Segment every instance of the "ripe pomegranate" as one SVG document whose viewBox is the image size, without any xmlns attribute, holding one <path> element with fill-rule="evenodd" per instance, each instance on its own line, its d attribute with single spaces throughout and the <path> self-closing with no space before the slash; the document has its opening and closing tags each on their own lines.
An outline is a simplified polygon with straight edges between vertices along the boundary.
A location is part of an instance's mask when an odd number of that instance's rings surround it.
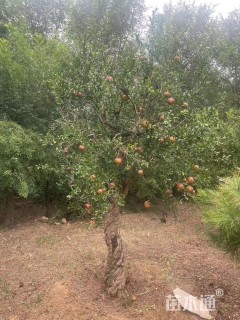
<svg viewBox="0 0 240 320">
<path fill-rule="evenodd" d="M 171 93 L 169 91 L 165 91 L 164 90 L 163 95 L 165 98 L 170 98 L 171 97 Z"/>
<path fill-rule="evenodd" d="M 151 202 L 148 200 L 144 202 L 144 207 L 147 209 L 151 207 Z"/>
<path fill-rule="evenodd" d="M 115 164 L 120 165 L 122 162 L 122 158 L 118 157 L 114 159 Z"/>
<path fill-rule="evenodd" d="M 169 105 L 174 105 L 175 103 L 175 99 L 171 97 L 172 98 L 168 98 L 167 101 Z"/>
</svg>

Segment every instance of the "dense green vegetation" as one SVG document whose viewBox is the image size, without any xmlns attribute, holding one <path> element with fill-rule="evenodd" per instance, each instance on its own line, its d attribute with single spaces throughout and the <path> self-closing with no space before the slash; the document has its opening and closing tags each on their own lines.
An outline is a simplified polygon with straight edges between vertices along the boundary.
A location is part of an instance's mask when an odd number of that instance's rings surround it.
<svg viewBox="0 0 240 320">
<path fill-rule="evenodd" d="M 14 196 L 29 197 L 45 203 L 47 215 L 50 203 L 57 203 L 64 213 L 91 216 L 92 220 L 100 220 L 108 205 L 108 199 L 113 194 L 117 194 L 121 203 L 130 195 L 148 201 L 157 197 L 165 197 L 177 194 L 186 199 L 193 198 L 199 188 L 214 188 L 221 178 L 231 174 L 239 166 L 240 158 L 239 129 L 240 111 L 240 10 L 235 10 L 225 19 L 213 16 L 213 8 L 207 4 L 198 5 L 179 2 L 175 7 L 171 4 L 165 5 L 163 12 L 154 11 L 150 17 L 146 17 L 144 2 L 140 0 L 51 0 L 47 1 L 29 0 L 23 2 L 14 0 L 0 0 L 0 121 L 1 138 L 0 186 L 4 198 L 11 202 Z"/>
<path fill-rule="evenodd" d="M 221 247 L 226 251 L 231 253 L 234 256 L 239 256 L 240 240 L 239 233 L 240 235 L 240 216 L 239 212 L 240 196 L 240 181 L 239 174 L 235 174 L 234 177 L 225 179 L 219 187 L 218 190 L 202 190 L 200 194 L 201 195 L 200 200 L 206 206 L 204 218 L 207 223 L 211 226 L 210 230 L 210 234 L 213 240 Z"/>
</svg>

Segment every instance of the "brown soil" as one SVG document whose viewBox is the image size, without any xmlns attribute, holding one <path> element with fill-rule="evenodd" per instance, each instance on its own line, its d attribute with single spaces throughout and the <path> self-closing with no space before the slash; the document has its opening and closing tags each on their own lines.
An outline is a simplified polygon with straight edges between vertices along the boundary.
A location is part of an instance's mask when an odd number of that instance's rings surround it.
<svg viewBox="0 0 240 320">
<path fill-rule="evenodd" d="M 230 319 L 235 320 L 240 319 L 240 277 L 239 268 L 233 260 L 208 242 L 200 218 L 201 211 L 194 206 L 183 204 L 179 206 L 177 220 L 172 216 L 168 216 L 166 224 L 160 222 L 161 206 L 156 207 L 155 211 L 149 211 L 123 214 L 121 231 L 126 250 L 128 277 L 128 291 L 137 298 L 134 303 L 130 298 L 124 301 L 107 297 L 104 291 L 103 284 L 104 265 L 107 253 L 102 228 L 89 228 L 88 222 L 76 222 L 65 225 L 56 225 L 32 221 L 27 223 L 18 224 L 14 229 L 1 229 L 0 234 L 0 320 L 55 320 L 59 319 L 64 320 L 129 320 L 133 319 L 156 320 L 174 319 L 179 320 L 199 318 L 186 311 L 166 311 L 166 297 L 177 286 L 195 296 L 215 294 L 215 289 L 220 288 L 224 290 L 223 296 L 216 298 L 216 311 L 212 313 L 213 319 L 222 320 Z"/>
</svg>

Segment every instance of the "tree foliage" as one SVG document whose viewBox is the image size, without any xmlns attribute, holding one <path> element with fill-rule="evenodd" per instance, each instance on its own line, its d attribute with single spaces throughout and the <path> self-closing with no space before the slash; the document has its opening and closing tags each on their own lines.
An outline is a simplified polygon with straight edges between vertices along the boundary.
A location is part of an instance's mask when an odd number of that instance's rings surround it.
<svg viewBox="0 0 240 320">
<path fill-rule="evenodd" d="M 217 63 L 221 69 L 221 73 L 222 79 L 225 84 L 225 88 L 230 92 L 231 100 L 231 106 L 240 107 L 240 45 L 240 25 L 239 21 L 240 15 L 240 10 L 235 10 L 230 13 L 226 19 L 221 19 L 218 23 L 218 42 L 217 40 L 215 55 Z"/>
<path fill-rule="evenodd" d="M 53 120 L 59 117 L 59 109 L 65 101 L 65 95 L 66 81 L 64 78 L 64 74 L 67 69 L 68 50 L 64 44 L 59 44 L 55 39 L 46 41 L 43 36 L 37 34 L 32 38 L 13 27 L 8 26 L 8 39 L 0 39 L 0 67 L 1 71 L 0 84 L 0 106 L 1 118 L 11 121 L 14 121 L 25 127 L 41 131 L 47 131 Z"/>
<path fill-rule="evenodd" d="M 217 21 L 212 19 L 213 9 L 211 5 L 205 4 L 198 5 L 196 4 L 188 4 L 184 1 L 180 1 L 176 6 L 169 4 L 165 5 L 162 13 L 155 11 L 150 19 L 149 33 L 148 38 L 148 47 L 154 61 L 160 64 L 162 74 L 170 83 L 174 82 L 179 86 L 182 96 L 190 101 L 192 107 L 200 108 L 203 106 L 221 106 L 224 97 L 224 93 L 221 89 L 223 85 L 220 74 L 215 62 L 215 53 L 217 26 Z"/>
<path fill-rule="evenodd" d="M 142 24 L 142 21 L 144 9 L 144 2 L 141 0 L 125 0 L 121 1 L 117 0 L 101 0 L 97 1 L 93 0 L 77 0 L 73 6 L 70 15 L 69 27 L 70 29 L 70 36 L 74 36 L 78 39 L 83 38 L 84 42 L 95 40 L 101 41 L 101 44 L 116 47 L 119 49 L 123 47 L 126 37 L 131 36 L 133 31 Z"/>
<path fill-rule="evenodd" d="M 31 176 L 34 181 L 33 195 L 49 203 L 60 199 L 68 212 L 89 215 L 100 220 L 107 207 L 109 199 L 113 194 L 117 194 L 121 203 L 127 192 L 145 201 L 175 193 L 186 199 L 191 199 L 200 187 L 210 187 L 217 184 L 222 176 L 229 174 L 239 165 L 239 113 L 238 108 L 239 56 L 239 34 L 238 10 L 231 13 L 227 19 L 212 18 L 213 8 L 208 5 L 187 4 L 183 1 L 175 6 L 167 4 L 162 13 L 154 11 L 147 26 L 144 19 L 144 4 L 142 0 L 126 1 L 111 0 L 43 1 L 27 0 L 24 5 L 21 1 L 1 0 L 0 79 L 0 120 L 17 123 L 26 134 L 25 129 L 32 129 L 38 138 L 33 147 L 33 156 L 29 156 Z M 85 204 L 91 204 L 91 211 L 85 210 Z M 195 182 L 189 183 L 188 177 L 193 177 Z M 116 158 L 122 160 L 118 165 L 114 162 Z M 183 191 L 178 191 L 179 184 L 183 185 Z M 25 196 L 29 191 L 21 193 L 16 189 L 18 193 Z M 84 152 L 78 149 L 81 144 L 84 148 Z M 105 192 L 98 194 L 99 188 Z"/>
<path fill-rule="evenodd" d="M 24 1 L 18 0 L 1 0 L 1 12 L 5 22 L 20 26 L 24 23 L 28 30 L 33 34 L 37 33 L 42 35 L 46 37 L 50 37 L 58 32 L 62 31 L 65 20 L 67 17 L 67 11 L 68 7 L 71 3 L 71 1 L 59 0 L 49 0 L 51 1 L 43 0 L 40 1 L 36 0 L 28 0 Z"/>
<path fill-rule="evenodd" d="M 1 155 L 0 159 L 1 191 L 3 193 L 7 193 L 12 190 L 18 194 L 23 197 L 27 197 L 30 192 L 32 188 L 33 182 L 32 177 L 29 173 L 30 162 L 33 157 L 34 153 L 34 139 L 31 138 L 31 135 L 26 132 L 20 127 L 14 123 L 10 122 L 0 122 L 0 145 Z"/>
</svg>

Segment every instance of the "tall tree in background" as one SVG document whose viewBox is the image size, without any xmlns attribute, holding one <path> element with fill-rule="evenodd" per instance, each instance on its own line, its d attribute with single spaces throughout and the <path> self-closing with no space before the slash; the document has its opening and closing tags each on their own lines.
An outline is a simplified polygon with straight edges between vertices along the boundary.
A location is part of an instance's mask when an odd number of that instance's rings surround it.
<svg viewBox="0 0 240 320">
<path fill-rule="evenodd" d="M 71 0 L 30 0 L 23 1 L 19 0 L 1 0 L 1 12 L 5 19 L 5 22 L 11 23 L 16 25 L 20 25 L 24 23 L 32 34 L 37 33 L 41 34 L 47 37 L 51 37 L 57 32 L 62 30 L 65 20 L 67 16 L 67 10 L 70 6 Z"/>
<path fill-rule="evenodd" d="M 0 67 L 1 71 L 0 84 L 0 114 L 1 120 L 13 121 L 25 127 L 44 132 L 46 132 L 52 124 L 55 119 L 59 117 L 59 109 L 63 103 L 65 105 L 66 98 L 65 94 L 68 89 L 67 82 L 67 75 L 69 56 L 69 51 L 67 47 L 54 39 L 47 41 L 44 36 L 38 34 L 32 37 L 14 28 L 9 26 L 7 39 L 0 40 Z"/>
<path fill-rule="evenodd" d="M 5 25 L 7 22 L 7 18 L 5 14 L 6 14 L 5 10 L 4 10 L 6 7 L 6 0 L 0 0 L 0 38 L 2 38 L 6 37 L 7 30 Z"/>
<path fill-rule="evenodd" d="M 191 106 L 199 107 L 200 106 L 212 106 L 220 104 L 222 97 L 220 77 L 218 69 L 213 58 L 213 49 L 216 44 L 215 38 L 216 22 L 212 17 L 213 9 L 210 5 L 205 4 L 199 5 L 186 3 L 185 1 L 181 1 L 176 5 L 168 4 L 164 6 L 163 13 L 155 11 L 150 19 L 148 48 L 154 62 L 159 64 L 162 68 L 162 72 L 169 83 L 171 89 L 171 83 L 180 83 L 182 94 L 191 102 Z"/>
<path fill-rule="evenodd" d="M 76 38 L 84 38 L 85 41 L 92 41 L 97 39 L 106 45 L 113 45 L 118 48 L 122 46 L 126 37 L 131 36 L 133 31 L 142 24 L 143 14 L 145 8 L 143 0 L 88 0 L 76 0 L 71 12 L 69 25 L 70 33 L 70 37 L 73 36 Z"/>
<path fill-rule="evenodd" d="M 215 53 L 216 62 L 221 71 L 222 81 L 226 86 L 225 91 L 229 92 L 229 99 L 231 102 L 231 106 L 234 107 L 240 108 L 240 10 L 235 10 L 230 13 L 226 19 L 221 19 L 218 23 L 218 31 L 217 38 L 218 40 Z M 227 101 L 224 102 L 227 103 Z"/>
</svg>

